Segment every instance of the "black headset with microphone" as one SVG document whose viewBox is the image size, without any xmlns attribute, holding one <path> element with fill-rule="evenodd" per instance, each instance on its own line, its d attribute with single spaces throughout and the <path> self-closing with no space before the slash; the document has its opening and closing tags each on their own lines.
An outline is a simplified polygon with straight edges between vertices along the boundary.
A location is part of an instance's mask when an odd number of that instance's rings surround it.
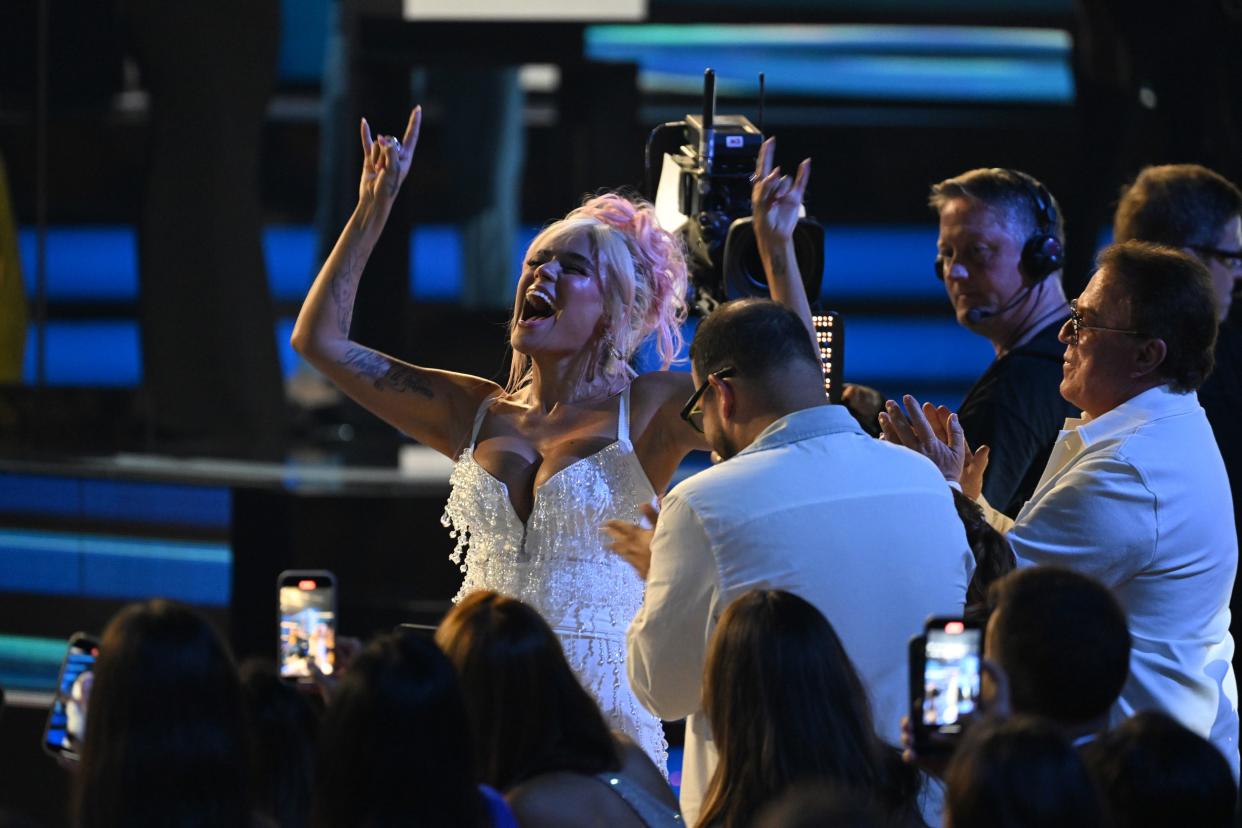
<svg viewBox="0 0 1242 828">
<path fill-rule="evenodd" d="M 1056 235 L 1058 216 L 1054 200 L 1046 188 L 1037 179 L 1022 171 L 1005 168 L 994 168 L 992 173 L 1011 182 L 1015 188 L 1025 193 L 1034 205 L 1037 222 L 1036 230 L 1025 242 L 1021 252 L 1020 265 L 1024 286 L 1012 299 L 996 310 L 973 308 L 967 311 L 967 319 L 972 324 L 1004 313 L 1024 301 L 1033 289 L 1046 278 L 1063 267 L 1064 259 L 1063 245 Z M 938 255 L 934 263 L 935 274 L 942 282 L 945 277 L 944 258 Z"/>
</svg>

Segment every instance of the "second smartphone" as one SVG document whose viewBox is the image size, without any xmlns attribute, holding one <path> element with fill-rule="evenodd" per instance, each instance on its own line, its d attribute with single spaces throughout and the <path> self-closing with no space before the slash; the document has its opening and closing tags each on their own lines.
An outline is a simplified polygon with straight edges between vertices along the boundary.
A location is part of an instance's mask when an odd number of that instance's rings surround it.
<svg viewBox="0 0 1242 828">
<path fill-rule="evenodd" d="M 331 675 L 335 668 L 337 612 L 336 603 L 336 580 L 332 573 L 325 570 L 286 570 L 278 575 L 278 614 L 279 634 L 278 659 L 280 674 L 283 678 L 304 682 L 312 681 L 311 665 L 315 664 L 324 675 Z"/>
<path fill-rule="evenodd" d="M 923 634 L 912 639 L 910 646 L 910 664 L 911 722 L 913 726 L 915 749 L 920 755 L 944 754 L 952 750 L 958 738 L 978 712 L 981 689 L 981 666 L 983 643 L 983 630 L 979 625 L 961 617 L 933 617 L 927 621 Z"/>
</svg>

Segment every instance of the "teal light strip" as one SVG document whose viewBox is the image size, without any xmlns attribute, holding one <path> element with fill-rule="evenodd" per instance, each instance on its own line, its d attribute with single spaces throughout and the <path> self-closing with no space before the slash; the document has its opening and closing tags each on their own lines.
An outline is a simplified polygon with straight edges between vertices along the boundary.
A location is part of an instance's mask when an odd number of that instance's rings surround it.
<svg viewBox="0 0 1242 828">
<path fill-rule="evenodd" d="M 23 530 L 0 530 L 0 592 L 8 592 L 125 600 L 163 597 L 204 606 L 227 606 L 231 590 L 231 549 L 227 544 L 167 539 L 117 537 L 97 534 Z"/>
<path fill-rule="evenodd" d="M 783 47 L 826 47 L 868 51 L 896 49 L 979 50 L 1031 50 L 1066 53 L 1073 44 L 1069 33 L 1060 29 L 992 27 L 889 25 L 734 25 L 696 24 L 630 25 L 592 25 L 585 30 L 588 49 L 633 46 L 699 47 L 706 46 L 721 48 L 774 46 Z"/>
<path fill-rule="evenodd" d="M 175 559 L 179 561 L 225 565 L 231 565 L 231 552 L 228 546 L 216 543 L 109 537 L 51 532 L 0 530 L 0 557 L 9 547 L 69 554 L 102 555 L 139 559 L 160 560 Z"/>
<path fill-rule="evenodd" d="M 0 686 L 8 690 L 43 691 L 54 692 L 61 662 L 66 652 L 67 644 L 65 640 L 12 635 L 0 635 Z"/>
</svg>

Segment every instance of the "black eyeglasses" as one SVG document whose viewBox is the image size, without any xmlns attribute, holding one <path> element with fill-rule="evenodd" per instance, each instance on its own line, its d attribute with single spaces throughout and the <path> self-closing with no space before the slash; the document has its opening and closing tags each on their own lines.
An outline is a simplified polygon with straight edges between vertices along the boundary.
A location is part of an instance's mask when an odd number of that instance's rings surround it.
<svg viewBox="0 0 1242 828">
<path fill-rule="evenodd" d="M 1242 270 L 1242 249 L 1236 250 L 1226 250 L 1208 246 L 1190 245 L 1186 245 L 1191 249 L 1196 251 L 1204 255 L 1212 257 L 1216 259 L 1229 270 L 1236 271 Z"/>
<path fill-rule="evenodd" d="M 719 379 L 724 379 L 735 375 L 735 370 L 731 367 L 727 367 L 708 374 L 708 376 L 689 399 L 681 411 L 680 416 L 698 433 L 703 434 L 702 419 L 702 410 L 699 406 L 699 402 L 706 391 L 710 386 L 710 380 L 713 376 Z"/>
<path fill-rule="evenodd" d="M 1077 346 L 1079 339 L 1079 334 L 1082 329 L 1113 332 L 1136 336 L 1145 336 L 1142 332 L 1134 330 L 1084 324 L 1082 316 L 1079 312 L 1077 306 L 1078 299 L 1069 302 L 1070 312 L 1070 317 L 1068 321 L 1070 328 L 1069 343 Z"/>
</svg>

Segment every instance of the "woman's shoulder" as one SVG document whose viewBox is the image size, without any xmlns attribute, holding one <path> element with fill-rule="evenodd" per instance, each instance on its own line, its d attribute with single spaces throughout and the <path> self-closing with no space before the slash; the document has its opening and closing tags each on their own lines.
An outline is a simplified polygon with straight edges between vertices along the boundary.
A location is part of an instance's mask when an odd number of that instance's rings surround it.
<svg viewBox="0 0 1242 828">
<path fill-rule="evenodd" d="M 662 370 L 640 374 L 631 383 L 631 397 L 635 400 L 664 399 L 675 398 L 683 400 L 693 393 L 694 387 L 691 375 L 688 371 Z"/>
<path fill-rule="evenodd" d="M 638 432 L 638 425 L 662 421 L 662 425 L 674 424 L 687 399 L 694 393 L 693 380 L 688 372 L 666 370 L 646 373 L 635 378 L 630 387 L 632 418 Z"/>
<path fill-rule="evenodd" d="M 656 796 L 673 809 L 677 809 L 678 803 L 664 775 L 643 749 L 626 734 L 619 732 L 614 732 L 622 765 L 620 772 L 633 784 Z"/>
<path fill-rule="evenodd" d="M 596 813 L 608 804 L 605 798 L 611 796 L 610 792 L 594 778 L 583 774 L 563 771 L 555 771 L 541 774 L 506 791 L 505 798 L 520 825 L 547 828 L 556 828 L 578 824 L 575 814 Z"/>
</svg>

